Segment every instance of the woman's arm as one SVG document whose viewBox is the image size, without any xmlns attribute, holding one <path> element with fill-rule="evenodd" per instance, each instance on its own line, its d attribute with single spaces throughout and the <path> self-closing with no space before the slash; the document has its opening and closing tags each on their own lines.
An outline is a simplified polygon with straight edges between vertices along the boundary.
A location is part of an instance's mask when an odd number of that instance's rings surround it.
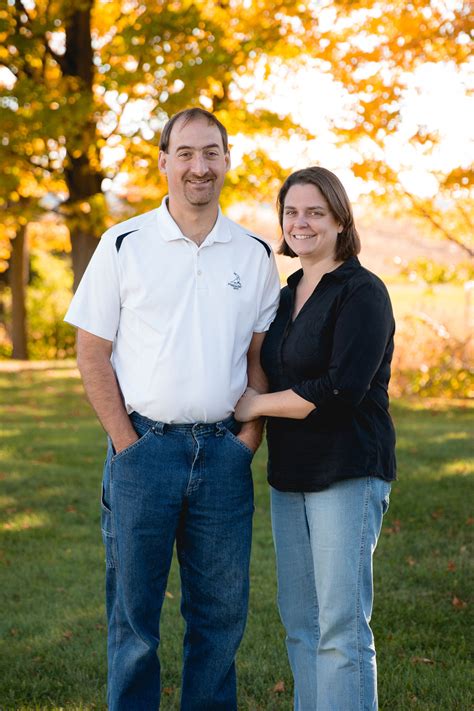
<svg viewBox="0 0 474 711">
<path fill-rule="evenodd" d="M 249 387 L 236 405 L 235 416 L 238 421 L 246 422 L 264 416 L 282 417 L 298 419 L 304 419 L 315 409 L 315 405 L 301 397 L 291 390 L 287 390 L 275 393 L 261 394 Z"/>
</svg>

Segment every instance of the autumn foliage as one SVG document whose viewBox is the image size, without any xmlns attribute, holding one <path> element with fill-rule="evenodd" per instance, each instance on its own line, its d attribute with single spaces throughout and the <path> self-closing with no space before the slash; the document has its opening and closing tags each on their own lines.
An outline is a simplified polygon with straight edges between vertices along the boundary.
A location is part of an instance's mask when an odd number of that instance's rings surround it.
<svg viewBox="0 0 474 711">
<path fill-rule="evenodd" d="M 57 227 L 66 231 L 76 286 L 105 227 L 127 215 L 156 205 L 166 188 L 156 169 L 159 133 L 167 116 L 184 107 L 197 104 L 215 112 L 228 128 L 232 142 L 242 135 L 253 143 L 229 177 L 224 203 L 245 200 L 272 200 L 286 170 L 268 152 L 266 142 L 310 141 L 316 134 L 311 121 L 297 122 L 290 103 L 285 112 L 273 112 L 266 77 L 290 83 L 302 67 L 332 79 L 347 108 L 328 122 L 335 145 L 351 146 L 351 168 L 377 200 L 411 212 L 439 237 L 452 241 L 472 257 L 469 236 L 472 230 L 472 171 L 461 165 L 431 171 L 439 193 L 423 199 L 407 190 L 398 172 L 385 161 L 388 144 L 403 123 L 403 107 L 410 78 L 421 66 L 451 63 L 461 75 L 468 65 L 472 14 L 471 3 L 330 0 L 297 2 L 181 0 L 143 4 L 137 0 L 9 0 L 0 11 L 0 172 L 2 225 L 0 229 L 0 270 L 7 271 L 9 294 L 9 330 L 15 358 L 27 356 L 26 327 L 27 238 L 33 224 L 48 217 L 54 222 L 47 251 L 58 253 Z M 441 136 L 429 133 L 423 125 L 414 125 L 407 138 L 420 160 L 435 152 Z"/>
</svg>

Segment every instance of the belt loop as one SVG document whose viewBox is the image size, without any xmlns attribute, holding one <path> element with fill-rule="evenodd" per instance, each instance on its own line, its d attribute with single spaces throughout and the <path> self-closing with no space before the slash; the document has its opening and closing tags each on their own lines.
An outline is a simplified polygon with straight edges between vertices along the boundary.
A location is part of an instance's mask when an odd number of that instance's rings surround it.
<svg viewBox="0 0 474 711">
<path fill-rule="evenodd" d="M 151 429 L 156 434 L 163 435 L 165 430 L 165 423 L 157 421 L 153 425 Z"/>
</svg>

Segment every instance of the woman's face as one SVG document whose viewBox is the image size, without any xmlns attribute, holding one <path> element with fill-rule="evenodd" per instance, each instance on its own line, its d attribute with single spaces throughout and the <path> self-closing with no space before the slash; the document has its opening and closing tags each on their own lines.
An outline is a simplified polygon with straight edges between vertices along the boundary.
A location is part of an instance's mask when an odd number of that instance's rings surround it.
<svg viewBox="0 0 474 711">
<path fill-rule="evenodd" d="M 333 216 L 325 199 L 318 188 L 312 184 L 294 184 L 288 191 L 284 202 L 283 217 L 283 235 L 287 244 L 297 256 L 314 261 L 319 261 L 325 259 L 334 259 L 337 236 L 343 229 Z"/>
</svg>

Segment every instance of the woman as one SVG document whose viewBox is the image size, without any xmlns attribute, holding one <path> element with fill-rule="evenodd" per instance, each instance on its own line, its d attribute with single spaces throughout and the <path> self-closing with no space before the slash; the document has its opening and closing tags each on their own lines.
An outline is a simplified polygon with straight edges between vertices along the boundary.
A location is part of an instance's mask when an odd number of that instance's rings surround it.
<svg viewBox="0 0 474 711">
<path fill-rule="evenodd" d="M 373 595 L 372 558 L 388 503 L 391 481 L 395 478 L 394 431 L 388 408 L 388 386 L 393 345 L 394 323 L 388 292 L 382 282 L 358 263 L 360 244 L 348 196 L 336 175 L 321 167 L 313 167 L 292 173 L 282 186 L 278 198 L 279 219 L 284 239 L 280 252 L 300 259 L 302 269 L 291 275 L 282 291 L 279 309 L 262 347 L 262 364 L 270 384 L 268 395 L 248 389 L 236 407 L 236 418 L 243 421 L 266 415 L 269 453 L 268 479 L 271 486 L 272 520 L 277 562 L 279 611 L 287 634 L 287 649 L 295 684 L 295 711 L 372 711 L 377 708 L 375 645 L 370 627 Z"/>
</svg>

